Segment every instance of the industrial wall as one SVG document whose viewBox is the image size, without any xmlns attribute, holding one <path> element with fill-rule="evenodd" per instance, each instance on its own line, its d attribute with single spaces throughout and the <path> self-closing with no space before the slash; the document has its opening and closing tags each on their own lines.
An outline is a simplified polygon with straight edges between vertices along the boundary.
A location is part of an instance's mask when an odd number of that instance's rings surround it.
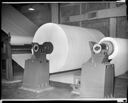
<svg viewBox="0 0 128 103">
<path fill-rule="evenodd" d="M 92 28 L 100 30 L 105 36 L 117 37 L 122 38 L 128 38 L 128 24 L 126 16 L 123 12 L 118 9 L 116 12 L 114 12 L 108 9 L 112 9 L 118 7 L 126 6 L 125 2 L 87 2 L 85 3 L 44 3 L 40 4 L 18 5 L 12 5 L 18 10 L 25 16 L 38 26 L 40 26 L 48 22 L 60 23 L 61 24 L 71 25 L 89 28 Z M 33 7 L 37 10 L 33 11 L 29 11 L 26 9 L 30 7 Z M 94 11 L 103 11 L 99 14 L 101 15 L 97 15 Z M 110 17 L 108 16 L 115 15 L 121 15 L 123 14 L 125 16 L 114 16 Z M 109 10 L 109 15 L 105 12 L 102 10 Z M 84 16 L 82 15 L 85 15 L 85 18 L 89 17 L 90 19 L 84 19 Z M 124 7 L 125 9 L 127 8 L 125 7 Z M 87 14 L 89 15 L 86 15 Z"/>
<path fill-rule="evenodd" d="M 109 36 L 123 38 L 128 38 L 128 25 L 126 16 L 114 17 L 110 18 L 112 17 L 104 18 L 97 19 L 85 20 L 77 20 L 80 18 L 76 18 L 78 19 L 73 21 L 71 20 L 71 16 L 81 15 L 94 11 L 99 10 L 97 11 L 111 8 L 120 7 L 127 4 L 123 3 L 111 2 L 106 2 L 104 3 L 64 3 L 60 4 L 59 8 L 60 10 L 60 23 L 62 24 L 78 26 L 82 27 L 98 29 L 99 30 L 106 36 Z M 95 14 L 93 15 L 93 14 L 89 16 L 95 16 Z"/>
</svg>

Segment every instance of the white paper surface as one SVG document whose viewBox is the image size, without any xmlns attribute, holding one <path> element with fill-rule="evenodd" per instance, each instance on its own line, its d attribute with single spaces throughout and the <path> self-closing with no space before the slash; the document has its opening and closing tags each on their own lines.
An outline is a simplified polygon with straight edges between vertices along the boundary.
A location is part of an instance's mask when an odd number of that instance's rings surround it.
<svg viewBox="0 0 128 103">
<path fill-rule="evenodd" d="M 71 72 L 61 73 L 53 74 L 55 75 L 50 75 L 50 79 L 48 80 L 55 81 L 63 83 L 72 84 L 74 83 L 74 72 L 73 71 Z"/>
<path fill-rule="evenodd" d="M 36 32 L 34 38 L 33 37 L 33 42 L 37 42 L 37 43 L 41 44 L 45 42 L 50 42 L 52 43 L 54 48 L 52 53 L 47 55 L 47 58 L 50 62 L 50 73 L 58 72 L 63 71 L 64 71 L 81 68 L 82 64 L 86 62 L 91 56 L 90 48 L 89 45 L 89 41 L 92 41 L 99 42 L 100 39 L 104 37 L 102 33 L 96 30 L 92 29 L 80 28 L 82 27 L 69 26 L 51 23 L 49 23 L 42 25 Z"/>
<path fill-rule="evenodd" d="M 31 59 L 32 54 L 28 53 L 30 54 L 13 54 L 12 56 L 13 60 L 17 62 L 22 68 L 25 68 L 25 60 L 29 59 L 30 57 Z"/>
<path fill-rule="evenodd" d="M 112 42 L 114 46 L 114 50 L 113 54 L 108 57 L 113 60 L 110 62 L 113 63 L 115 67 L 115 76 L 121 75 L 122 74 L 126 72 L 127 70 L 128 72 L 128 39 L 116 38 L 106 37 L 102 39 L 101 39 L 99 43 L 101 43 L 105 41 L 111 41 Z"/>
<path fill-rule="evenodd" d="M 11 45 L 18 45 L 31 44 L 33 39 L 33 37 L 25 36 L 23 36 L 11 35 Z"/>
</svg>

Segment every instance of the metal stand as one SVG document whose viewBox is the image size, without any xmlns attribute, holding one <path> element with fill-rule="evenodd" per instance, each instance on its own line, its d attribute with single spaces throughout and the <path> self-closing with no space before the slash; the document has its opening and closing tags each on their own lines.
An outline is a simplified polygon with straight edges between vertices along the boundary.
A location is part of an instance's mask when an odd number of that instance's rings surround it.
<svg viewBox="0 0 128 103">
<path fill-rule="evenodd" d="M 102 98 L 113 97 L 114 80 L 114 65 L 109 63 L 106 55 L 104 52 L 103 52 L 96 54 L 93 53 L 93 50 L 92 52 L 92 56 L 89 60 L 89 61 L 84 64 L 82 68 L 81 79 L 80 93 L 80 97 L 91 98 Z M 92 48 L 94 44 L 95 43 L 90 43 L 91 51 L 92 49 Z"/>
<path fill-rule="evenodd" d="M 43 51 L 42 53 L 42 50 L 44 50 L 46 49 L 42 49 L 42 47 L 40 47 L 40 49 L 39 48 L 37 45 L 38 44 L 34 44 L 37 46 L 35 46 L 36 50 L 35 49 L 36 53 L 35 52 L 33 56 L 32 57 L 32 58 L 25 61 L 25 66 L 23 80 L 23 84 L 21 88 L 21 89 L 28 90 L 34 92 L 41 92 L 46 90 L 50 90 L 53 88 L 49 86 L 49 62 L 50 61 L 46 60 L 46 53 Z M 37 51 L 37 47 L 39 49 L 39 51 L 38 49 Z M 46 51 L 48 52 L 48 50 L 46 50 Z M 45 47 L 47 47 L 46 45 Z"/>
</svg>

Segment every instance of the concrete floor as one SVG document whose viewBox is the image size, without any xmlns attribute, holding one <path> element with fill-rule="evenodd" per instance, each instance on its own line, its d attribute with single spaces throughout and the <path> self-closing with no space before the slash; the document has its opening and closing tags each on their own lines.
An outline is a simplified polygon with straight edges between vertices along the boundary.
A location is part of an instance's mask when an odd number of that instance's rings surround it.
<svg viewBox="0 0 128 103">
<path fill-rule="evenodd" d="M 68 84 L 64 84 L 50 81 L 50 85 L 55 88 L 51 89 L 53 90 L 45 91 L 40 93 L 36 93 L 20 89 L 19 89 L 22 85 L 22 81 L 23 69 L 18 69 L 20 70 L 15 70 L 14 76 L 14 80 L 20 80 L 17 82 L 13 83 L 6 81 L 3 77 L 2 82 L 2 94 L 1 98 L 4 99 L 70 99 L 79 98 L 79 95 L 73 94 L 70 92 L 72 91 L 72 87 Z M 125 74 L 115 78 L 115 85 L 114 94 L 114 98 L 126 98 L 127 94 L 128 80 L 128 73 Z"/>
<path fill-rule="evenodd" d="M 79 98 L 79 95 L 73 94 L 71 93 L 72 89 L 70 86 L 71 85 L 66 84 L 51 82 L 50 83 L 54 88 L 52 90 L 46 91 L 40 93 L 36 93 L 20 89 L 19 88 L 21 87 L 22 83 L 20 82 L 18 83 L 6 84 L 2 84 L 2 99 L 68 99 Z M 115 84 L 114 97 L 117 98 L 126 98 L 127 93 L 128 79 L 124 79 L 116 78 Z"/>
</svg>

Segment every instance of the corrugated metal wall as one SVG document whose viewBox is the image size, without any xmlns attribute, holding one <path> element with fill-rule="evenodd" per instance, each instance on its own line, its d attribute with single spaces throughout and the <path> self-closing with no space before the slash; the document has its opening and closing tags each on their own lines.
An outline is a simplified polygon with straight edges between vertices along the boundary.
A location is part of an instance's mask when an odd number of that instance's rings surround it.
<svg viewBox="0 0 128 103">
<path fill-rule="evenodd" d="M 68 25 L 81 26 L 81 27 L 92 28 L 100 30 L 105 36 L 110 36 L 110 18 L 97 19 L 93 20 L 88 20 L 80 21 L 70 22 L 70 21 L 69 17 L 72 16 L 78 15 L 85 14 L 91 11 L 97 10 L 101 10 L 110 8 L 112 6 L 109 6 L 115 4 L 115 7 L 119 7 L 125 4 L 126 3 L 108 2 L 104 3 L 100 3 L 96 2 L 97 3 L 61 3 L 60 6 L 60 23 Z M 128 30 L 125 28 L 128 28 L 128 23 L 126 17 L 116 17 L 116 37 L 124 38 L 128 38 Z"/>
</svg>

